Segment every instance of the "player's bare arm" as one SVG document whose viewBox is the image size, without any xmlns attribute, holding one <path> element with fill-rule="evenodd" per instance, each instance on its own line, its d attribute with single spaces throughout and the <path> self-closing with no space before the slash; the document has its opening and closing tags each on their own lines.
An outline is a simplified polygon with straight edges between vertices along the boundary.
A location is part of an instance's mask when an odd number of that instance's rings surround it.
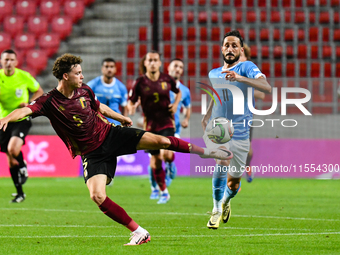
<svg viewBox="0 0 340 255">
<path fill-rule="evenodd" d="M 187 107 L 186 110 L 185 118 L 183 120 L 181 124 L 181 125 L 183 128 L 187 128 L 188 127 L 191 114 L 191 107 Z"/>
<path fill-rule="evenodd" d="M 101 103 L 99 108 L 99 112 L 105 116 L 106 117 L 117 120 L 118 121 L 124 126 L 128 126 L 128 127 L 132 126 L 133 122 L 132 121 L 129 117 L 126 117 L 114 111 L 109 107 L 106 105 Z"/>
<path fill-rule="evenodd" d="M 179 102 L 180 102 L 182 94 L 180 90 L 178 90 L 180 91 L 176 94 L 174 103 L 173 104 L 169 104 L 169 111 L 173 114 L 175 114 L 177 110 Z"/>
<path fill-rule="evenodd" d="M 135 102 L 135 103 L 130 100 L 128 102 L 127 106 L 127 110 L 129 115 L 134 115 L 138 106 L 141 104 L 140 98 L 139 97 L 137 102 Z"/>
<path fill-rule="evenodd" d="M 32 113 L 31 109 L 27 107 L 23 107 L 15 110 L 5 117 L 6 118 L 0 119 L 0 130 L 2 129 L 5 131 L 9 122 L 13 122 L 21 119 L 32 114 Z"/>
<path fill-rule="evenodd" d="M 38 90 L 35 92 L 33 94 L 30 100 L 30 102 L 32 102 L 38 98 L 44 93 L 42 88 L 39 86 Z M 30 103 L 22 103 L 18 106 L 20 107 L 24 107 L 28 105 Z"/>
<path fill-rule="evenodd" d="M 213 100 L 211 100 L 209 104 L 208 109 L 206 115 L 204 115 L 203 119 L 201 121 L 202 127 L 204 132 L 206 128 L 206 127 L 211 116 L 213 105 Z"/>
<path fill-rule="evenodd" d="M 233 71 L 226 70 L 221 72 L 226 74 L 225 76 L 226 80 L 233 81 L 235 81 L 243 83 L 253 87 L 258 90 L 268 94 L 272 93 L 271 92 L 271 87 L 264 77 L 260 77 L 257 79 L 248 78 L 240 75 Z"/>
<path fill-rule="evenodd" d="M 254 95 L 255 99 L 257 99 L 264 100 L 265 96 L 265 93 L 260 91 L 256 89 L 254 91 Z"/>
</svg>

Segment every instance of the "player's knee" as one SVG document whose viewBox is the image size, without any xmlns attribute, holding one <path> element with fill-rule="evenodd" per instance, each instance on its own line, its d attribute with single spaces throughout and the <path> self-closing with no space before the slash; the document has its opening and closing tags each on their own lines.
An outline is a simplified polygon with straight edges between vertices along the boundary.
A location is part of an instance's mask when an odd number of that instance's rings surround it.
<svg viewBox="0 0 340 255">
<path fill-rule="evenodd" d="M 102 204 L 106 198 L 106 194 L 101 192 L 94 192 L 90 194 L 91 199 L 95 202 L 98 206 Z"/>
<path fill-rule="evenodd" d="M 160 145 L 162 149 L 164 149 L 168 148 L 171 144 L 170 140 L 166 137 L 164 136 L 160 136 L 159 142 L 159 146 Z"/>
<path fill-rule="evenodd" d="M 15 158 L 18 156 L 20 151 L 18 153 L 18 151 L 15 147 L 11 146 L 12 147 L 8 147 L 7 152 L 10 157 Z"/>
</svg>

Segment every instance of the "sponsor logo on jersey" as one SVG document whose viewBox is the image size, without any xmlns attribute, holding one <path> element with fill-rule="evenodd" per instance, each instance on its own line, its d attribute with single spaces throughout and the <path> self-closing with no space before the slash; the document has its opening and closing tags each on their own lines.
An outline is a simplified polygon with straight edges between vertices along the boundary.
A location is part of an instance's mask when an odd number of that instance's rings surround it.
<svg viewBox="0 0 340 255">
<path fill-rule="evenodd" d="M 165 90 L 167 89 L 167 82 L 161 82 L 162 89 Z"/>
<path fill-rule="evenodd" d="M 16 89 L 15 93 L 17 98 L 20 98 L 22 96 L 23 92 L 23 90 L 21 89 Z"/>
</svg>

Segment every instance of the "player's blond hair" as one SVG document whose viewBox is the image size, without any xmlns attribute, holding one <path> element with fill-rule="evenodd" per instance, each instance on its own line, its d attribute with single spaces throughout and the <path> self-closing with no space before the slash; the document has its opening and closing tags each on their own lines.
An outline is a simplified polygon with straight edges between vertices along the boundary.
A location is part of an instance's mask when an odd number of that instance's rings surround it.
<svg viewBox="0 0 340 255">
<path fill-rule="evenodd" d="M 71 71 L 73 67 L 77 65 L 82 63 L 82 59 L 78 56 L 78 57 L 68 53 L 67 53 L 65 54 L 64 54 L 58 58 L 56 60 L 52 69 L 53 74 L 59 81 L 62 80 L 64 72 L 65 73 L 67 73 Z"/>
<path fill-rule="evenodd" d="M 244 49 L 244 54 L 247 60 L 251 60 L 251 50 L 249 46 L 248 46 L 245 42 L 243 47 Z"/>
</svg>

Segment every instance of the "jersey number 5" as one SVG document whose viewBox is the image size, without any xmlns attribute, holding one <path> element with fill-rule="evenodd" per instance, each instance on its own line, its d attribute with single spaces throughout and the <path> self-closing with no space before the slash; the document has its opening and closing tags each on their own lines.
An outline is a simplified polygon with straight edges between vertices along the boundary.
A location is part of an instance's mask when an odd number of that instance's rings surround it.
<svg viewBox="0 0 340 255">
<path fill-rule="evenodd" d="M 80 122 L 76 125 L 79 126 L 84 122 L 79 118 L 79 115 L 77 114 L 73 116 L 73 119 L 78 122 Z"/>
</svg>

